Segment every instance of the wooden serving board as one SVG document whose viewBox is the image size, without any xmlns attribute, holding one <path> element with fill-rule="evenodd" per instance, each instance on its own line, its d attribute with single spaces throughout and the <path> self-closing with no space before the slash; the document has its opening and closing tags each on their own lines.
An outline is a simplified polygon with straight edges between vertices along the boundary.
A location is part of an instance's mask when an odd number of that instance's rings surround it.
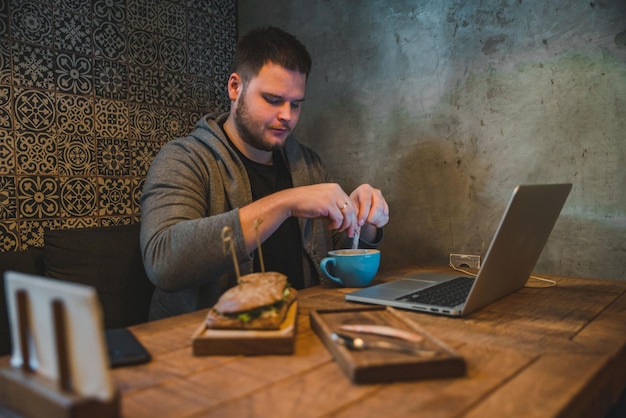
<svg viewBox="0 0 626 418">
<path fill-rule="evenodd" d="M 349 379 L 355 383 L 378 383 L 461 376 L 466 374 L 465 360 L 453 350 L 431 335 L 394 308 L 378 306 L 364 308 L 332 310 L 315 310 L 310 313 L 311 326 Z M 330 339 L 333 332 L 339 332 L 368 341 L 381 340 L 408 345 L 412 345 L 416 348 L 438 351 L 435 357 L 424 357 L 397 351 L 377 349 L 366 349 L 361 351 L 351 350 Z M 389 337 L 345 331 L 339 328 L 345 324 L 361 324 L 384 325 L 419 334 L 424 338 L 420 342 L 412 343 Z"/>
<path fill-rule="evenodd" d="M 231 330 L 209 329 L 204 322 L 193 335 L 192 340 L 193 355 L 197 356 L 218 355 L 250 355 L 273 354 L 292 354 L 294 350 L 296 331 L 298 302 L 296 300 L 290 307 L 284 321 L 278 330 Z"/>
</svg>

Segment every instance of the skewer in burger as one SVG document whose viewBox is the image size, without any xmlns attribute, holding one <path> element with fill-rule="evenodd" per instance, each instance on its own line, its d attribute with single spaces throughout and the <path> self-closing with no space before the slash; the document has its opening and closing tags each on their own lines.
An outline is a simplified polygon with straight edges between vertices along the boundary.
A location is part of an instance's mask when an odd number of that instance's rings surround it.
<svg viewBox="0 0 626 418">
<path fill-rule="evenodd" d="M 290 286 L 285 275 L 277 272 L 251 273 L 239 278 L 239 283 L 225 292 L 209 312 L 206 319 L 207 328 L 218 329 L 234 329 L 267 330 L 278 329 L 284 320 L 291 305 L 297 298 L 297 291 Z"/>
</svg>

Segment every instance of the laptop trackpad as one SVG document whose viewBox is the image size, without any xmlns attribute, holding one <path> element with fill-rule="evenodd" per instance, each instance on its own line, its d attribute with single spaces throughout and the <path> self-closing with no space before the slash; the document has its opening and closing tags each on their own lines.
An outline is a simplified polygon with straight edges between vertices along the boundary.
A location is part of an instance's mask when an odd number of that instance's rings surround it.
<svg viewBox="0 0 626 418">
<path fill-rule="evenodd" d="M 416 291 L 433 285 L 439 282 L 433 280 L 433 281 L 418 279 L 399 279 L 388 283 L 384 286 L 390 289 L 394 289 L 406 291 Z"/>
<path fill-rule="evenodd" d="M 352 295 L 364 297 L 383 298 L 388 298 L 392 299 L 414 292 L 423 288 L 429 287 L 437 283 L 437 281 L 432 281 L 416 279 L 400 279 L 362 289 L 352 293 Z"/>
</svg>

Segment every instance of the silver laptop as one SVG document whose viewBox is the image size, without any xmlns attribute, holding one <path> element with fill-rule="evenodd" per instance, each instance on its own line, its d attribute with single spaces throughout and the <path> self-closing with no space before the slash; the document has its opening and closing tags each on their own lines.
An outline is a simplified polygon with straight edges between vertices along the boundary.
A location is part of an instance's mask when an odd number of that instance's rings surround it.
<svg viewBox="0 0 626 418">
<path fill-rule="evenodd" d="M 571 189 L 572 184 L 542 184 L 540 185 L 520 185 L 515 188 L 476 277 L 467 277 L 458 273 L 451 274 L 441 273 L 422 273 L 409 277 L 369 287 L 348 294 L 344 297 L 350 301 L 370 303 L 451 316 L 464 316 L 498 299 L 522 288 L 529 278 L 551 232 Z"/>
</svg>

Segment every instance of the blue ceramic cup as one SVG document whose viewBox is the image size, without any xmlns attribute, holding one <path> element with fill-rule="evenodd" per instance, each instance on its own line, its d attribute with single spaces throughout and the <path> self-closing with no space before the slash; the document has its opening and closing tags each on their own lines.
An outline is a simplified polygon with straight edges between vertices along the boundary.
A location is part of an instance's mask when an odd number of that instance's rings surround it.
<svg viewBox="0 0 626 418">
<path fill-rule="evenodd" d="M 343 249 L 339 250 L 329 251 L 328 256 L 321 260 L 320 267 L 325 276 L 331 280 L 345 287 L 363 287 L 370 284 L 378 271 L 380 260 L 380 251 L 375 249 Z"/>
</svg>

